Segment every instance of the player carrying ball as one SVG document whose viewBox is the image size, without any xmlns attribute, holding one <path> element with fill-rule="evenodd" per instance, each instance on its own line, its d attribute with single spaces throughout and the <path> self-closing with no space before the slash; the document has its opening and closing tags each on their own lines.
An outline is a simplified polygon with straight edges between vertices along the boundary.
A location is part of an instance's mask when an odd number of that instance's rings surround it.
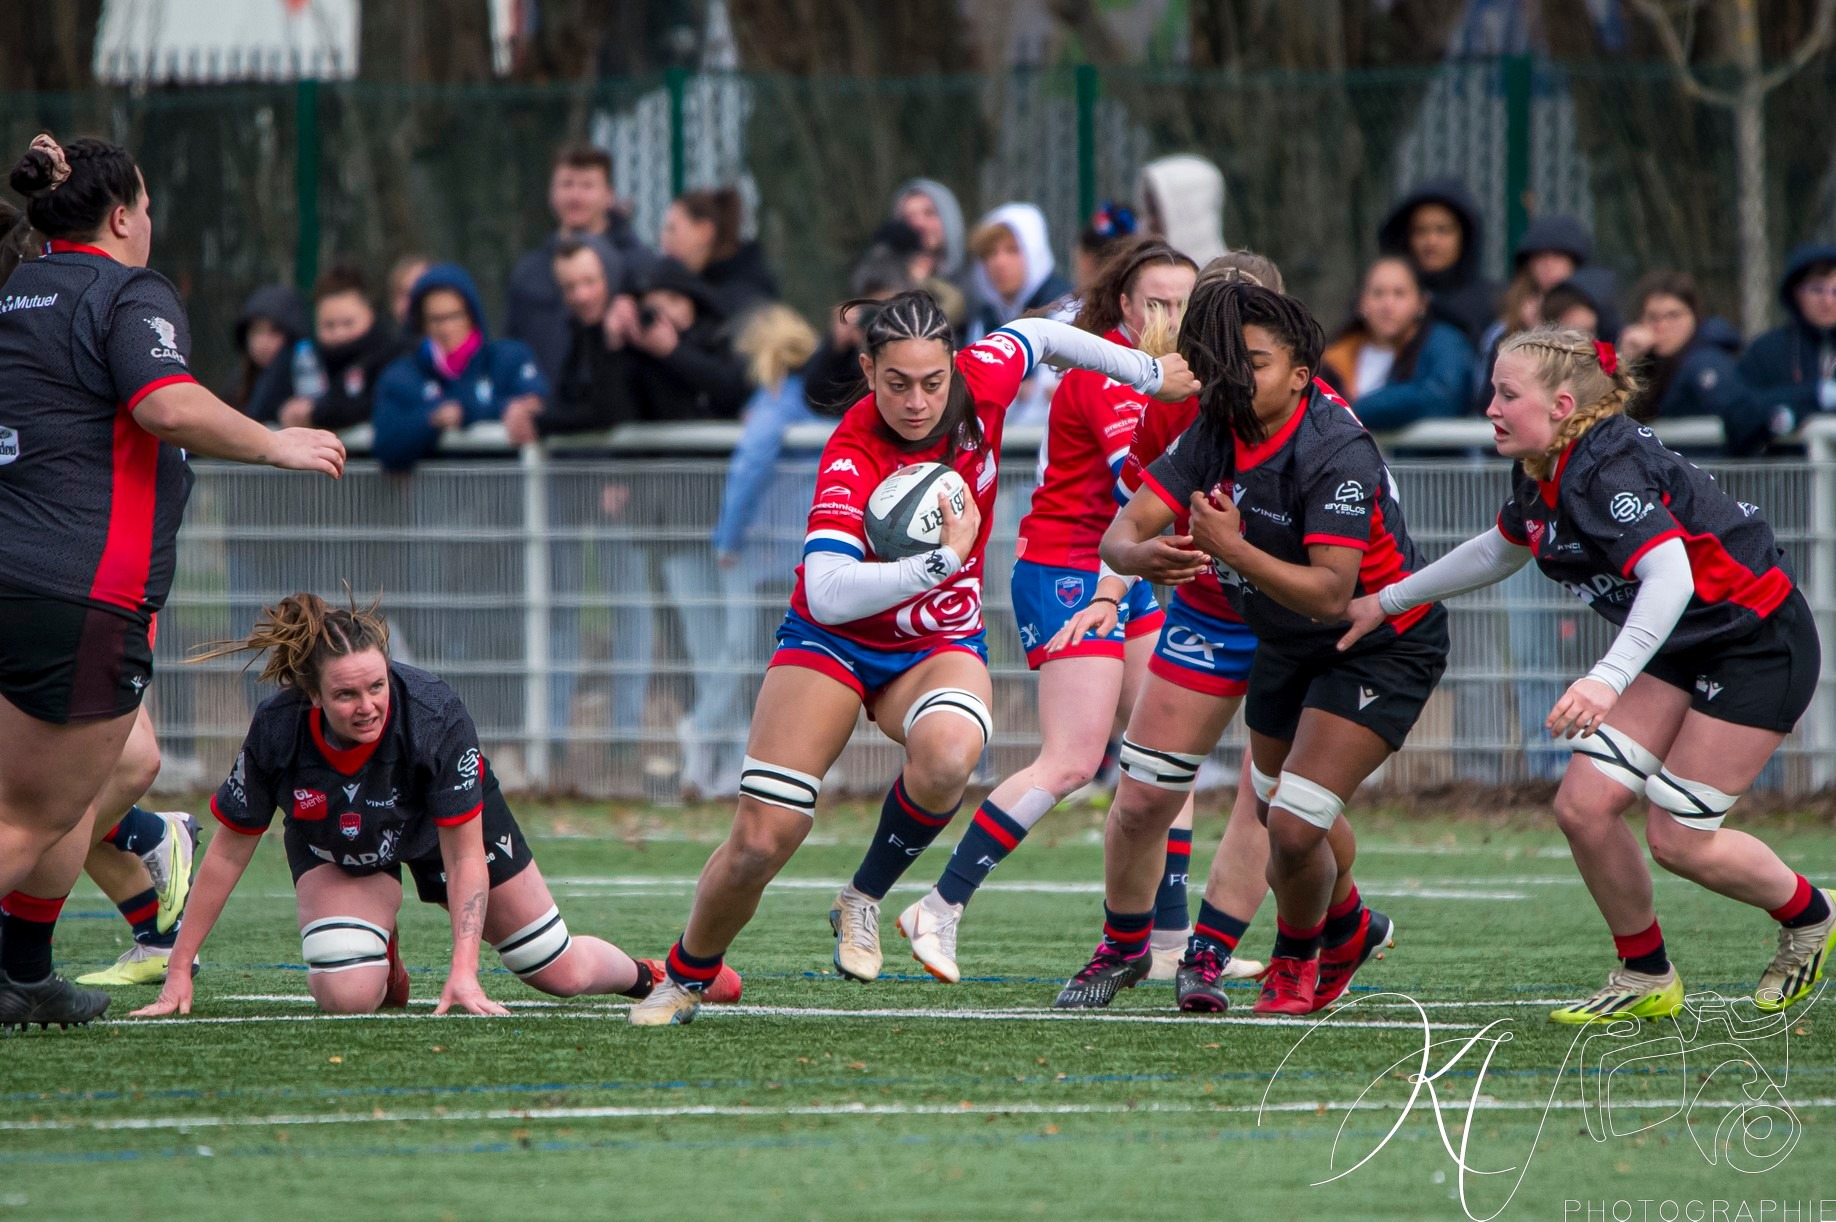
<svg viewBox="0 0 1836 1222">
<path fill-rule="evenodd" d="M 964 351 L 954 351 L 949 320 L 928 293 L 910 290 L 878 303 L 848 303 L 843 312 L 860 311 L 866 393 L 847 412 L 823 451 L 797 585 L 755 708 L 733 829 L 703 870 L 687 928 L 667 957 L 668 980 L 631 1012 L 635 1025 L 658 1025 L 691 1021 L 730 944 L 752 917 L 764 889 L 808 833 L 824 775 L 843 751 L 863 708 L 908 757 L 883 803 L 880 821 L 865 858 L 830 910 L 837 969 L 850 978 L 870 981 L 880 974 L 878 902 L 949 821 L 992 731 L 981 602 L 983 560 L 998 484 L 997 466 L 1005 411 L 1037 362 L 1093 369 L 1169 402 L 1191 395 L 1196 385 L 1178 356 L 1160 361 L 1060 323 L 1027 318 L 1005 326 Z M 883 560 L 870 553 L 864 523 L 870 497 L 898 469 L 928 460 L 943 463 L 959 474 L 970 492 L 959 515 L 940 493 L 940 546 L 906 559 Z"/>
<path fill-rule="evenodd" d="M 1338 624 L 1353 596 L 1390 585 L 1418 563 L 1382 458 L 1354 415 L 1312 381 L 1324 341 L 1318 325 L 1298 301 L 1254 284 L 1215 281 L 1195 287 L 1179 343 L 1205 382 L 1197 422 L 1148 468 L 1143 487 L 1103 537 L 1103 559 L 1119 572 L 1143 571 L 1140 555 L 1185 511 L 1191 545 L 1213 558 L 1218 582 L 1257 641 L 1244 701 L 1254 772 L 1277 780 L 1266 796 L 1270 884 L 1277 901 L 1278 933 L 1256 1012 L 1300 1015 L 1321 1008 L 1342 993 L 1360 964 L 1389 940 L 1389 922 L 1364 908 L 1329 837 L 1350 795 L 1404 741 L 1445 667 L 1448 641 L 1445 610 L 1429 606 L 1386 623 L 1355 653 L 1337 652 Z M 1095 954 L 1062 993 L 1058 1005 L 1098 1005 L 1146 975 L 1154 861 L 1171 814 L 1169 802 L 1131 818 L 1112 817 L 1106 838 L 1106 928 Z M 1137 749 L 1132 774 L 1179 780 L 1195 772 L 1202 755 Z"/>
<path fill-rule="evenodd" d="M 1778 948 L 1754 989 L 1757 1008 L 1777 1012 L 1811 995 L 1836 939 L 1831 892 L 1815 888 L 1753 835 L 1722 826 L 1727 814 L 1807 708 L 1819 682 L 1820 646 L 1813 616 L 1759 507 L 1732 499 L 1706 475 L 1624 414 L 1638 388 L 1611 348 L 1578 331 L 1543 327 L 1504 340 L 1493 376 L 1495 395 L 1488 410 L 1500 455 L 1518 460 L 1497 525 L 1418 573 L 1352 605 L 1346 647 L 1388 617 L 1408 614 L 1415 605 L 1494 585 L 1531 561 L 1619 629 L 1609 652 L 1561 697 L 1546 720 L 1552 734 L 1575 739 L 1575 752 L 1556 796 L 1556 814 L 1582 876 L 1609 926 L 1621 964 L 1594 995 L 1550 1015 L 1561 1024 L 1662 1017 L 1682 1009 L 1685 993 L 1656 921 L 1650 870 L 1623 813 L 1636 799 L 1646 800 L 1645 836 L 1653 859 L 1673 873 L 1768 913 L 1779 925 Z"/>
<path fill-rule="evenodd" d="M 206 851 L 160 998 L 135 1016 L 189 1013 L 192 997 L 191 965 L 280 807 L 311 995 L 329 1013 L 364 1013 L 408 1003 L 410 981 L 399 957 L 396 928 L 406 865 L 422 901 L 448 907 L 453 927 L 452 962 L 436 1013 L 456 1008 L 480 1015 L 509 1013 L 485 995 L 476 977 L 481 940 L 492 944 L 504 966 L 537 990 L 559 997 L 604 993 L 644 997 L 660 972 L 599 938 L 570 935 L 479 745 L 472 719 L 458 696 L 438 677 L 387 658 L 387 627 L 375 609 L 334 609 L 312 594 L 297 594 L 266 610 L 248 638 L 203 656 L 267 652 L 261 678 L 283 688 L 259 707 L 233 770 L 210 802 L 222 827 Z M 730 975 L 717 990 L 736 1000 L 739 981 Z"/>
</svg>

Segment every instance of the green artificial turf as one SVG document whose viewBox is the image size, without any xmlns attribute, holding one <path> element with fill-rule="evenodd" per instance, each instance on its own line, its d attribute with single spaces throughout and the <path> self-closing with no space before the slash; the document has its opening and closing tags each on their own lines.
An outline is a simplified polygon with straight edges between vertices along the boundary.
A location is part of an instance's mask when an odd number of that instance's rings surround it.
<svg viewBox="0 0 1836 1222">
<path fill-rule="evenodd" d="M 920 862 L 886 906 L 887 977 L 870 987 L 838 980 L 829 965 L 828 887 L 850 873 L 870 824 L 861 809 L 826 814 L 729 958 L 746 978 L 742 1004 L 676 1029 L 630 1029 L 619 998 L 547 1002 L 486 959 L 486 991 L 520 1005 L 510 1019 L 432 1018 L 449 944 L 444 913 L 408 902 L 402 937 L 418 1003 L 405 1015 L 329 1020 L 307 1005 L 291 894 L 278 845 L 264 845 L 208 945 L 192 1022 L 127 1020 L 156 990 L 120 989 L 109 1019 L 85 1031 L 30 1032 L 0 1042 L 0 1219 L 556 1218 L 1462 1217 L 1459 1165 L 1444 1151 L 1430 1102 L 1438 1094 L 1447 1137 L 1473 1172 L 1465 1205 L 1476 1218 L 1689 1217 L 1693 1202 L 1729 1218 L 1836 1217 L 1836 1045 L 1822 999 L 1763 1036 L 1689 1018 L 1618 1036 L 1548 1025 L 1544 1001 L 1591 992 L 1611 964 L 1611 945 L 1552 824 L 1353 813 L 1362 835 L 1357 873 L 1367 900 L 1397 920 L 1399 947 L 1359 976 L 1352 1007 L 1324 1025 L 1253 1022 L 1247 984 L 1223 1020 L 1178 1017 L 1170 984 L 1142 985 L 1101 1015 L 1065 1018 L 1047 1010 L 1061 980 L 1083 962 L 1101 922 L 1099 812 L 1060 811 L 1001 869 L 967 914 L 958 987 L 934 983 L 909 958 L 890 918 L 936 877 L 954 833 Z M 723 813 L 572 806 L 523 811 L 534 849 L 572 930 L 603 935 L 641 956 L 658 956 L 682 926 L 693 878 L 725 822 Z M 1764 916 L 1659 874 L 1657 900 L 1671 950 L 1691 991 L 1740 996 L 1772 953 L 1773 929 Z M 110 961 L 127 943 L 127 927 L 86 881 L 72 898 L 56 943 L 61 969 L 72 975 Z M 1761 833 L 1813 879 L 1836 878 L 1836 832 L 1818 820 L 1773 820 Z M 1403 1114 L 1426 1037 L 1436 1071 L 1487 1023 L 1498 1023 Z M 1194 873 L 1206 867 L 1222 819 L 1201 818 Z M 1266 901 L 1244 949 L 1262 958 L 1273 932 Z M 1333 1183 L 1313 1186 L 1375 1151 L 1369 1163 Z"/>
</svg>

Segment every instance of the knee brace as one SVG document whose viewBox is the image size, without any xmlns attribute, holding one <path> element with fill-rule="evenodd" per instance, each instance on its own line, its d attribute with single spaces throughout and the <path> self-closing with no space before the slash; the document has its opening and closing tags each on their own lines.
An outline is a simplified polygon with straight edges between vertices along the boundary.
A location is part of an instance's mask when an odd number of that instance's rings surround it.
<svg viewBox="0 0 1836 1222">
<path fill-rule="evenodd" d="M 1592 733 L 1575 739 L 1572 748 L 1575 754 L 1584 756 L 1604 775 L 1627 788 L 1636 795 L 1645 793 L 1648 779 L 1659 771 L 1661 763 L 1657 756 L 1623 732 L 1603 724 Z"/>
<path fill-rule="evenodd" d="M 908 738 L 915 724 L 923 718 L 934 713 L 951 713 L 965 718 L 975 724 L 982 736 L 984 746 L 992 737 L 992 719 L 989 709 L 979 696 L 967 690 L 954 688 L 940 688 L 924 693 L 909 708 L 904 718 L 902 728 Z"/>
<path fill-rule="evenodd" d="M 1312 781 L 1284 770 L 1279 777 L 1275 798 L 1270 803 L 1272 808 L 1280 808 L 1310 824 L 1323 829 L 1329 829 L 1342 812 L 1344 802 L 1336 794 Z"/>
<path fill-rule="evenodd" d="M 368 967 L 386 967 L 389 931 L 368 921 L 352 917 L 328 917 L 311 922 L 302 929 L 302 957 L 311 975 Z"/>
<path fill-rule="evenodd" d="M 1251 785 L 1258 799 L 1265 804 L 1269 803 L 1273 798 L 1278 786 L 1279 778 L 1261 772 L 1252 760 L 1249 765 Z"/>
<path fill-rule="evenodd" d="M 1645 791 L 1651 802 L 1673 815 L 1684 826 L 1703 831 L 1713 831 L 1721 826 L 1728 811 L 1738 799 L 1739 795 L 1729 795 L 1707 784 L 1678 777 L 1661 765 L 1647 780 Z"/>
<path fill-rule="evenodd" d="M 1119 752 L 1119 766 L 1126 775 L 1140 782 L 1171 792 L 1188 793 L 1195 787 L 1197 774 L 1207 755 L 1161 751 L 1142 746 L 1124 737 Z"/>
<path fill-rule="evenodd" d="M 777 806 L 813 817 L 822 782 L 822 778 L 746 756 L 743 760 L 740 781 L 740 794 L 763 804 Z"/>
<path fill-rule="evenodd" d="M 493 945 L 504 967 L 520 977 L 527 977 L 551 965 L 571 946 L 571 936 L 556 906 L 551 905 L 545 914 Z"/>
</svg>

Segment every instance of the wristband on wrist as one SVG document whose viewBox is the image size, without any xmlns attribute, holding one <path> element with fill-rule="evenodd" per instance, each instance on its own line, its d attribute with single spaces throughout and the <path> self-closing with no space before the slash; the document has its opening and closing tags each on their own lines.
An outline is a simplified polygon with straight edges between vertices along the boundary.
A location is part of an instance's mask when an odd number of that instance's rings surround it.
<svg viewBox="0 0 1836 1222">
<path fill-rule="evenodd" d="M 1110 604 L 1119 611 L 1119 600 L 1113 597 L 1098 595 L 1089 600 L 1093 603 L 1106 602 Z"/>
</svg>

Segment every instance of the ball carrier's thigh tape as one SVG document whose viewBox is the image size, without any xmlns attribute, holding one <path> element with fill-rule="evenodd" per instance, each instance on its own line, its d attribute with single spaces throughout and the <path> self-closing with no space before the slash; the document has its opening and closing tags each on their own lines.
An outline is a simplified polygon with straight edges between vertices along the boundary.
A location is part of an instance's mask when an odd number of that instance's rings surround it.
<svg viewBox="0 0 1836 1222">
<path fill-rule="evenodd" d="M 974 723 L 982 735 L 984 745 L 992 739 L 992 716 L 984 701 L 973 692 L 956 688 L 939 688 L 925 693 L 918 698 L 907 711 L 902 724 L 903 731 L 908 738 L 915 724 L 926 716 L 939 713 L 956 714 Z"/>
<path fill-rule="evenodd" d="M 823 778 L 747 756 L 743 760 L 740 781 L 740 794 L 763 804 L 776 806 L 813 817 Z"/>
</svg>

